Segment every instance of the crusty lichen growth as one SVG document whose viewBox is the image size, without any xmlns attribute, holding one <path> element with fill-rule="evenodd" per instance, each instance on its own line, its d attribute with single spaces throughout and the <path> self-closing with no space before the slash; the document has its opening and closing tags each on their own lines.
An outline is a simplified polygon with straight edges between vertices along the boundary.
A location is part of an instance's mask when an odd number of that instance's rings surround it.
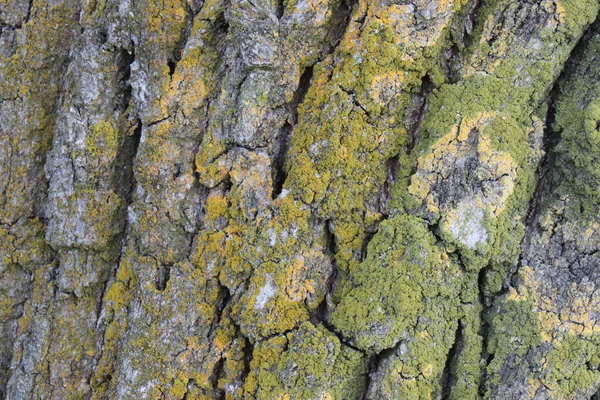
<svg viewBox="0 0 600 400">
<path fill-rule="evenodd" d="M 381 392 L 374 397 L 392 398 L 406 396 L 427 397 L 440 392 L 438 384 L 442 371 L 447 350 L 451 345 L 454 335 L 458 313 L 461 273 L 456 262 L 441 248 L 437 247 L 434 235 L 428 232 L 426 224 L 420 219 L 412 216 L 397 216 L 381 224 L 378 233 L 369 245 L 367 259 L 360 265 L 360 272 L 353 275 L 355 288 L 346 293 L 342 301 L 332 314 L 331 321 L 344 337 L 350 337 L 353 344 L 371 354 L 395 347 L 394 357 L 385 361 L 390 365 L 380 365 L 381 373 L 388 375 L 400 374 L 405 383 L 381 382 Z"/>
<path fill-rule="evenodd" d="M 51 142 L 59 97 L 61 76 L 65 68 L 69 49 L 65 44 L 71 41 L 76 28 L 77 14 L 76 1 L 58 1 L 50 3 L 35 0 L 30 2 L 4 1 L 0 3 L 0 240 L 0 283 L 0 376 L 0 396 L 4 397 L 9 389 L 7 382 L 10 373 L 11 357 L 21 362 L 25 335 L 30 332 L 33 314 L 30 299 L 33 292 L 34 280 L 42 276 L 38 271 L 52 269 L 52 255 L 44 241 L 45 223 L 41 218 L 44 199 L 45 182 L 43 176 L 43 164 Z M 41 303 L 46 302 L 50 298 L 41 298 Z"/>
<path fill-rule="evenodd" d="M 293 194 L 312 206 L 322 220 L 330 220 L 337 247 L 336 259 L 338 266 L 345 271 L 357 265 L 367 233 L 384 215 L 377 199 L 385 178 L 385 164 L 387 160 L 404 152 L 411 140 L 405 122 L 412 110 L 411 96 L 419 91 L 425 75 L 440 76 L 437 65 L 453 17 L 462 6 L 462 1 L 438 3 L 432 19 L 426 19 L 419 14 L 419 8 L 429 6 L 421 3 L 402 5 L 385 5 L 373 3 L 360 3 L 335 54 L 315 66 L 313 82 L 300 109 L 300 122 L 295 130 L 290 151 L 289 174 L 285 185 Z M 415 20 L 424 25 L 417 30 Z"/>
<path fill-rule="evenodd" d="M 342 301 L 332 314 L 331 321 L 344 336 L 350 337 L 354 345 L 370 353 L 378 353 L 382 350 L 394 347 L 401 340 L 417 337 L 418 320 L 425 321 L 432 318 L 427 312 L 435 313 L 439 311 L 428 303 L 444 304 L 447 312 L 455 312 L 459 301 L 460 281 L 460 273 L 456 262 L 453 262 L 445 251 L 437 246 L 434 235 L 429 232 L 421 219 L 410 216 L 398 216 L 381 223 L 378 233 L 369 245 L 367 258 L 361 265 L 359 271 L 353 275 L 354 288 L 346 293 Z M 431 326 L 432 330 L 445 329 L 440 326 Z M 428 332 L 423 337 L 435 336 L 434 332 Z M 422 331 L 427 331 L 423 325 Z"/>
<path fill-rule="evenodd" d="M 240 84 L 241 116 L 247 116 L 244 135 L 232 138 L 239 148 L 232 150 L 216 136 L 217 128 L 210 123 L 196 160 L 202 183 L 212 188 L 228 177 L 232 186 L 227 196 L 229 221 L 226 229 L 224 266 L 219 279 L 235 294 L 232 312 L 243 333 L 256 340 L 292 329 L 308 319 L 324 299 L 333 270 L 330 252 L 334 252 L 336 265 L 346 274 L 352 265 L 357 268 L 368 229 L 372 229 L 383 216 L 378 198 L 385 176 L 385 163 L 409 144 L 404 119 L 414 105 L 411 101 L 413 92 L 418 92 L 424 76 L 436 68 L 452 16 L 460 9 L 462 2 L 440 4 L 432 21 L 423 19 L 427 31 L 418 31 L 411 20 L 421 18 L 414 6 L 385 6 L 361 3 L 349 16 L 349 24 L 336 50 L 314 66 L 310 86 L 298 109 L 298 124 L 294 127 L 285 167 L 288 177 L 277 199 L 269 199 L 274 183 L 266 173 L 272 164 L 271 156 L 258 145 L 264 142 L 269 148 L 270 142 L 259 129 L 254 135 L 256 114 L 268 119 L 267 106 L 275 89 L 261 89 L 263 72 L 252 72 Z M 342 5 L 338 3 L 319 4 L 323 19 L 310 35 L 324 34 L 320 27 L 337 23 L 326 7 L 339 11 Z M 314 48 L 285 42 L 281 51 L 287 55 L 293 48 L 300 52 L 300 66 L 313 58 Z M 286 4 L 286 10 L 294 8 L 293 20 L 299 4 Z M 418 39 L 411 43 L 407 29 Z"/>
<path fill-rule="evenodd" d="M 535 171 L 541 155 L 541 122 L 533 115 L 583 30 L 592 21 L 578 18 L 574 24 L 567 11 L 557 22 L 555 9 L 541 9 L 534 5 L 524 5 L 529 11 L 539 13 L 547 23 L 524 28 L 515 4 L 507 2 L 492 2 L 484 5 L 480 15 L 485 22 L 476 30 L 470 51 L 470 65 L 455 84 L 444 84 L 432 94 L 421 128 L 421 141 L 414 154 L 416 172 L 409 180 L 400 180 L 393 190 L 392 217 L 380 226 L 367 250 L 367 258 L 352 275 L 354 288 L 343 293 L 341 300 L 330 321 L 349 340 L 367 351 L 393 350 L 380 365 L 386 380 L 373 392 L 375 397 L 393 398 L 401 394 L 425 398 L 441 395 L 439 384 L 459 319 L 468 317 L 459 301 L 461 289 L 472 290 L 478 271 L 488 265 L 484 295 L 498 291 L 508 268 L 514 262 L 524 230 L 523 220 L 535 180 Z M 477 385 L 478 374 L 465 375 L 462 371 L 463 389 Z M 419 337 L 419 325 L 428 320 L 434 329 Z M 465 324 L 471 343 L 480 344 L 472 326 Z M 456 291 L 438 292 L 441 282 L 448 282 Z M 509 47 L 505 41 L 527 36 L 527 42 L 516 41 Z M 428 285 L 415 268 L 422 264 L 423 277 L 432 277 Z M 389 226 L 397 226 L 399 234 L 388 234 Z M 475 357 L 463 358 L 466 362 L 476 366 Z M 504 38 L 490 46 L 491 36 Z M 400 249 L 398 254 L 388 259 L 393 249 Z M 541 46 L 526 46 L 533 41 L 540 42 Z M 404 212 L 415 215 L 407 220 Z M 518 23 L 515 30 L 509 20 Z M 391 285 L 402 287 L 396 292 Z"/>
<path fill-rule="evenodd" d="M 594 25 L 591 36 L 582 51 L 568 67 L 569 75 L 558 83 L 561 89 L 555 103 L 556 114 L 552 133 L 557 135 L 557 142 L 551 153 L 550 169 L 533 215 L 531 236 L 524 241 L 517 279 L 495 306 L 497 313 L 490 317 L 491 325 L 489 352 L 494 359 L 487 367 L 486 393 L 492 396 L 508 390 L 530 397 L 575 398 L 588 397 L 595 393 L 600 382 L 598 353 L 600 349 L 600 322 L 596 311 L 600 300 L 596 294 L 598 235 L 598 190 L 599 178 L 594 160 L 598 134 L 597 123 L 600 118 L 596 110 L 600 92 L 598 77 L 597 54 L 600 44 Z M 507 326 L 518 327 L 510 329 L 511 340 L 507 340 Z M 507 376 L 516 377 L 509 382 Z"/>
<path fill-rule="evenodd" d="M 296 330 L 284 336 L 278 336 L 261 343 L 255 347 L 248 377 L 246 381 L 244 398 L 269 399 L 348 399 L 357 398 L 364 389 L 366 378 L 367 361 L 360 352 L 350 348 L 339 342 L 338 338 L 321 325 L 315 326 L 308 322 L 303 324 Z"/>
<path fill-rule="evenodd" d="M 595 59 L 599 38 L 586 36 L 589 43 L 552 105 L 544 102 L 574 45 L 597 14 L 599 4 L 591 0 L 490 1 L 448 0 L 387 3 L 368 0 L 235 0 L 38 1 L 0 0 L 0 279 L 0 391 L 7 390 L 9 398 L 328 399 L 371 399 L 580 398 L 589 397 L 600 385 L 597 279 L 599 173 L 595 165 L 600 141 L 600 94 Z M 539 175 L 544 133 L 552 151 Z M 552 122 L 555 109 L 554 138 L 544 124 Z"/>
</svg>

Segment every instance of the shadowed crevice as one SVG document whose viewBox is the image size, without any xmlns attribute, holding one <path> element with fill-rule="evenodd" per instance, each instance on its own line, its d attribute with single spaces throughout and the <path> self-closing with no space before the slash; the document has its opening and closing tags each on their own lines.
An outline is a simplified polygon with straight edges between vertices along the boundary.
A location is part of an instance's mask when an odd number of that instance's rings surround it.
<svg viewBox="0 0 600 400">
<path fill-rule="evenodd" d="M 128 207 L 132 202 L 133 192 L 136 184 L 134 170 L 135 161 L 140 144 L 142 129 L 142 122 L 137 118 L 133 123 L 126 135 L 116 157 L 115 164 L 114 185 L 116 191 L 125 201 Z"/>
<path fill-rule="evenodd" d="M 425 74 L 421 81 L 421 88 L 419 93 L 413 96 L 413 100 L 416 104 L 405 120 L 407 128 L 409 131 L 409 140 L 404 151 L 386 160 L 385 167 L 385 178 L 380 189 L 378 201 L 378 212 L 382 214 L 382 219 L 376 222 L 366 233 L 361 249 L 360 261 L 363 261 L 367 255 L 368 245 L 378 231 L 379 225 L 382 221 L 389 218 L 389 204 L 392 194 L 392 188 L 399 178 L 400 164 L 400 157 L 410 157 L 416 147 L 419 145 L 421 137 L 421 125 L 424 119 L 428 109 L 428 101 L 429 97 L 435 88 L 428 74 Z M 413 170 L 411 174 L 417 171 Z"/>
<path fill-rule="evenodd" d="M 131 66 L 135 61 L 135 52 L 133 49 L 130 53 L 127 49 L 122 48 L 117 50 L 115 57 L 115 64 L 117 68 L 117 92 L 115 106 L 115 111 L 124 112 L 130 104 L 132 93 L 132 87 L 129 81 L 131 76 Z"/>
<path fill-rule="evenodd" d="M 338 10 L 335 10 L 333 26 L 329 34 L 329 47 L 325 49 L 325 53 L 321 57 L 322 60 L 326 55 L 333 54 L 339 45 L 349 25 L 353 11 L 359 2 L 356 0 L 341 0 Z"/>
<path fill-rule="evenodd" d="M 200 3 L 199 7 L 192 7 L 189 2 L 185 4 L 185 24 L 181 31 L 179 39 L 174 48 L 172 54 L 167 61 L 167 65 L 169 70 L 169 76 L 173 76 L 175 72 L 177 65 L 182 58 L 185 49 L 192 31 L 195 16 L 203 9 L 204 2 Z"/>
<path fill-rule="evenodd" d="M 487 368 L 493 360 L 494 353 L 488 353 L 488 345 L 491 327 L 490 329 L 489 317 L 491 310 L 491 306 L 487 300 L 485 294 L 486 283 L 485 278 L 487 269 L 484 268 L 479 271 L 478 280 L 479 301 L 481 305 L 479 334 L 482 338 L 481 355 L 480 359 L 481 363 L 480 376 L 478 392 L 480 396 L 485 396 L 487 375 Z"/>
<path fill-rule="evenodd" d="M 285 9 L 285 0 L 279 0 L 277 1 L 276 14 L 275 13 L 276 17 L 279 21 L 283 17 Z"/>
<path fill-rule="evenodd" d="M 156 273 L 155 282 L 155 286 L 156 290 L 160 291 L 164 291 L 170 279 L 172 265 L 160 265 L 157 269 Z"/>
<path fill-rule="evenodd" d="M 277 198 L 280 194 L 287 178 L 287 167 L 286 169 L 287 154 L 290 146 L 293 127 L 298 122 L 298 108 L 303 101 L 310 87 L 313 75 L 314 66 L 308 66 L 304 71 L 299 80 L 298 86 L 291 101 L 288 106 L 291 110 L 291 121 L 287 120 L 278 132 L 274 145 L 272 167 L 272 178 L 273 184 L 272 199 Z"/>
<path fill-rule="evenodd" d="M 384 374 L 383 372 L 379 371 L 380 367 L 385 360 L 391 357 L 404 342 L 401 340 L 393 347 L 388 349 L 384 349 L 378 353 L 369 357 L 367 373 L 366 374 L 366 380 L 363 393 L 358 399 L 365 400 L 373 400 L 377 399 L 375 391 L 376 391 L 375 385 L 377 381 L 377 378 L 381 378 Z"/>
<path fill-rule="evenodd" d="M 464 345 L 463 330 L 462 322 L 459 320 L 456 330 L 454 341 L 447 355 L 446 362 L 443 371 L 441 381 L 441 396 L 442 400 L 449 400 L 450 398 L 452 388 L 456 381 L 457 380 L 456 371 L 457 364 L 460 351 Z"/>
<path fill-rule="evenodd" d="M 273 158 L 272 178 L 273 184 L 272 199 L 277 198 L 281 193 L 287 177 L 286 165 L 287 153 L 289 149 L 293 127 L 290 123 L 286 121 L 279 131 L 275 143 Z"/>
<path fill-rule="evenodd" d="M 321 323 L 323 324 L 343 342 L 346 341 L 335 330 L 335 328 L 328 322 L 330 310 L 330 306 L 329 302 L 335 288 L 339 282 L 340 278 L 340 272 L 336 264 L 335 255 L 337 251 L 337 246 L 334 234 L 331 227 L 332 222 L 328 220 L 324 222 L 323 231 L 325 242 L 325 249 L 324 254 L 330 259 L 331 269 L 331 273 L 327 281 L 327 289 L 324 298 L 318 306 L 313 312 L 310 319 L 315 326 Z"/>
</svg>

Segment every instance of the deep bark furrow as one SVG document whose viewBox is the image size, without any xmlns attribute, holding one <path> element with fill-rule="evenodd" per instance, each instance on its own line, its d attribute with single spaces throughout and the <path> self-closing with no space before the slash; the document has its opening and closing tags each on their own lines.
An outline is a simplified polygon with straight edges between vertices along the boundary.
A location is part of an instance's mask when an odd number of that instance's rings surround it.
<svg viewBox="0 0 600 400">
<path fill-rule="evenodd" d="M 441 396 L 442 400 L 447 400 L 451 398 L 452 387 L 457 379 L 456 372 L 457 352 L 460 346 L 462 346 L 463 336 L 462 329 L 462 322 L 459 320 L 455 335 L 454 341 L 447 355 L 446 361 L 442 375 L 441 392 Z"/>
</svg>

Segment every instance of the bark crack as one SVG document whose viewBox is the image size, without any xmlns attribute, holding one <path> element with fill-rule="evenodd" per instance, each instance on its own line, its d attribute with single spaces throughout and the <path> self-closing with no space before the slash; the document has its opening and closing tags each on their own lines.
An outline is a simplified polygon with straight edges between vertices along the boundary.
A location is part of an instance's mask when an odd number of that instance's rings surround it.
<svg viewBox="0 0 600 400">
<path fill-rule="evenodd" d="M 291 109 L 291 121 L 288 119 L 280 129 L 276 138 L 273 152 L 272 171 L 273 188 L 272 195 L 272 199 L 277 198 L 280 194 L 287 178 L 287 172 L 286 168 L 287 154 L 290 145 L 293 128 L 298 123 L 298 108 L 303 102 L 312 80 L 314 66 L 307 66 L 299 79 L 299 83 L 292 100 L 287 106 Z"/>
</svg>

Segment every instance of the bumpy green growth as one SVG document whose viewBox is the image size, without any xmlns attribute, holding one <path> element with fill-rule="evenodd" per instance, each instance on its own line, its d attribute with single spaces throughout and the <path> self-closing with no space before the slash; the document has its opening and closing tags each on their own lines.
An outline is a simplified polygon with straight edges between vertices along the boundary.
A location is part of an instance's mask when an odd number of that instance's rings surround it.
<svg viewBox="0 0 600 400">
<path fill-rule="evenodd" d="M 111 161 L 116 157 L 119 146 L 118 133 L 114 126 L 114 121 L 100 121 L 90 127 L 86 139 L 86 153 L 93 159 L 98 159 L 101 165 Z"/>
<path fill-rule="evenodd" d="M 446 241 L 458 247 L 468 269 L 479 269 L 492 261 L 488 274 L 489 290 L 497 291 L 505 273 L 517 254 L 524 227 L 519 219 L 525 214 L 529 197 L 534 188 L 536 167 L 541 155 L 541 139 L 542 123 L 533 113 L 543 99 L 575 42 L 592 18 L 581 18 L 568 7 L 555 12 L 559 15 L 553 23 L 554 33 L 547 27 L 537 27 L 536 40 L 540 41 L 540 46 L 528 47 L 517 41 L 521 33 L 491 21 L 502 13 L 506 19 L 518 19 L 516 3 L 492 2 L 482 7 L 481 16 L 489 13 L 490 19 L 475 32 L 476 40 L 471 49 L 470 67 L 466 68 L 461 81 L 455 84 L 443 86 L 432 96 L 428 114 L 422 124 L 423 139 L 417 161 L 418 169 L 407 189 L 412 196 L 406 196 L 406 186 L 400 184 L 395 188 L 396 208 L 401 209 L 408 207 L 435 224 L 439 220 L 440 233 Z M 469 146 L 480 154 L 474 159 L 477 170 L 473 180 L 482 186 L 478 189 L 465 190 L 461 169 L 456 167 L 443 174 L 444 162 L 438 155 L 449 142 L 448 135 L 456 135 L 460 141 L 461 132 L 465 136 L 463 148 L 467 156 Z M 470 205 L 461 202 L 461 198 L 476 202 L 475 208 L 484 211 L 475 227 L 467 229 L 477 233 L 470 242 L 451 228 L 453 224 L 460 226 L 473 219 L 459 218 Z M 490 46 L 490 37 L 495 36 L 516 41 L 513 47 L 508 47 L 506 42 L 496 41 Z M 469 128 L 477 136 L 478 144 L 468 145 Z M 436 198 L 443 189 L 439 184 L 450 185 L 451 194 Z M 593 18 L 599 6 L 594 2 L 588 2 Z M 442 175 L 447 181 L 438 181 Z M 550 12 L 546 18 L 554 19 Z M 426 174 L 422 170 L 435 172 Z"/>
<path fill-rule="evenodd" d="M 549 250 L 548 258 L 524 256 L 518 283 L 495 303 L 489 316 L 480 300 L 500 291 L 520 251 L 529 196 L 533 191 L 546 109 L 540 106 L 578 37 L 597 12 L 596 0 L 486 1 L 474 15 L 467 15 L 480 1 L 353 2 L 341 0 L 235 1 L 142 0 L 126 2 L 55 0 L 33 0 L 18 22 L 5 23 L 6 9 L 24 1 L 0 0 L 0 79 L 2 129 L 12 135 L 0 135 L 0 153 L 10 156 L 0 167 L 8 183 L 0 180 L 0 312 L 0 377 L 0 391 L 9 372 L 15 377 L 13 388 L 30 386 L 21 397 L 136 397 L 258 399 L 352 399 L 364 394 L 371 399 L 446 399 L 477 398 L 483 369 L 486 397 L 502 397 L 502 384 L 519 380 L 519 397 L 586 397 L 600 383 L 600 327 L 592 311 L 600 308 L 595 289 L 599 224 L 595 218 L 600 206 L 600 128 L 600 91 L 597 68 L 577 72 L 572 92 L 557 102 L 557 175 L 549 186 L 555 188 L 528 246 Z M 35 218 L 44 185 L 42 168 L 54 131 L 63 134 L 61 118 L 54 129 L 56 109 L 88 122 L 86 140 L 54 146 L 57 154 L 70 156 L 83 179 L 73 179 L 73 189 L 51 182 L 49 193 L 59 193 L 55 215 L 68 216 L 54 231 Z M 66 57 L 88 47 L 102 55 L 107 85 L 99 88 L 114 108 L 77 103 L 79 63 Z M 123 135 L 139 118 L 143 134 L 135 158 L 135 180 L 132 205 L 114 168 L 118 156 L 132 152 Z M 547 277 L 575 283 L 563 296 Z M 488 360 L 481 360 L 482 334 L 489 335 Z M 366 388 L 367 360 L 378 352 L 369 383 Z M 277 179 L 288 173 L 280 194 Z M 126 230 L 126 252 L 119 249 Z M 11 355 L 17 318 L 17 342 Z M 316 322 L 329 317 L 327 328 Z"/>
<path fill-rule="evenodd" d="M 547 356 L 544 365 L 551 366 L 549 373 L 544 378 L 544 385 L 556 391 L 554 393 L 555 398 L 568 398 L 585 397 L 589 396 L 590 390 L 594 390 L 597 386 L 600 379 L 600 374 L 598 370 L 600 367 L 600 359 L 598 355 L 600 347 L 600 334 L 595 334 L 584 339 L 576 336 L 568 336 L 563 341 L 558 341 Z"/>
<path fill-rule="evenodd" d="M 400 215 L 381 223 L 378 233 L 369 245 L 367 258 L 353 276 L 353 289 L 346 292 L 331 317 L 332 324 L 355 345 L 370 354 L 394 347 L 392 354 L 384 358 L 380 366 L 374 398 L 429 398 L 441 392 L 440 382 L 448 352 L 455 340 L 457 325 L 460 313 L 461 274 L 458 261 L 437 245 L 434 235 L 429 231 L 423 220 L 412 216 Z"/>
<path fill-rule="evenodd" d="M 580 68 L 576 79 L 571 79 L 565 83 L 566 90 L 565 95 L 559 98 L 556 105 L 556 121 L 553 127 L 560 136 L 560 141 L 555 150 L 559 157 L 556 164 L 564 172 L 555 174 L 555 184 L 560 186 L 560 192 L 564 194 L 571 194 L 587 215 L 594 218 L 600 203 L 600 168 L 598 168 L 598 154 L 600 154 L 600 83 L 597 78 L 598 69 L 593 61 L 596 53 L 600 47 L 600 39 L 592 38 L 582 61 L 589 68 Z"/>
<path fill-rule="evenodd" d="M 247 398 L 288 400 L 293 399 L 354 399 L 361 393 L 366 383 L 367 362 L 361 353 L 340 343 L 338 338 L 321 325 L 316 327 L 308 322 L 285 336 L 277 336 L 256 346 L 250 368 L 250 373 L 245 386 Z"/>
<path fill-rule="evenodd" d="M 313 83 L 300 109 L 299 124 L 294 134 L 290 151 L 289 173 L 286 186 L 305 203 L 313 205 L 322 220 L 330 220 L 337 247 L 336 263 L 345 272 L 357 267 L 367 232 L 381 220 L 383 209 L 376 200 L 385 179 L 385 162 L 400 153 L 400 161 L 404 163 L 405 150 L 411 140 L 406 130 L 412 127 L 408 120 L 418 112 L 411 100 L 413 94 L 419 91 L 425 75 L 434 73 L 448 33 L 448 26 L 464 2 L 440 2 L 435 18 L 426 21 L 421 29 L 416 29 L 411 18 L 417 18 L 418 11 L 414 5 L 387 5 L 375 3 L 361 3 L 353 14 L 350 24 L 334 57 L 329 57 L 315 67 Z"/>
<path fill-rule="evenodd" d="M 509 267 L 518 253 L 524 226 L 522 222 L 534 184 L 534 174 L 541 155 L 542 122 L 533 115 L 589 19 L 578 19 L 576 24 L 567 14 L 554 20 L 553 10 L 547 10 L 548 26 L 536 26 L 534 33 L 515 30 L 508 21 L 519 21 L 519 6 L 509 2 L 490 2 L 480 12 L 489 17 L 475 35 L 468 67 L 458 82 L 441 86 L 431 97 L 428 112 L 421 127 L 422 141 L 415 154 L 416 173 L 410 179 L 400 180 L 394 189 L 392 211 L 397 215 L 381 225 L 369 247 L 367 259 L 353 274 L 353 288 L 343 293 L 341 302 L 332 315 L 333 325 L 360 347 L 372 351 L 388 348 L 405 339 L 385 361 L 385 376 L 391 382 L 379 395 L 391 398 L 405 390 L 415 390 L 419 395 L 437 393 L 439 377 L 459 319 L 458 292 L 438 292 L 427 284 L 427 270 L 445 271 L 445 275 L 434 277 L 429 283 L 448 282 L 456 287 L 465 281 L 465 290 L 472 290 L 477 271 L 490 264 L 486 289 L 488 293 L 499 290 Z M 455 368 L 455 379 L 462 379 L 461 393 L 476 393 L 477 375 L 477 355 L 473 353 L 459 356 L 468 363 L 466 369 Z M 420 336 L 418 327 L 412 331 L 408 322 L 414 315 L 438 315 L 432 319 L 440 329 L 431 335 Z M 479 346 L 480 342 L 473 324 L 478 318 L 467 312 L 463 328 L 466 342 Z M 516 39 L 521 35 L 534 35 L 540 46 L 526 46 Z M 424 384 L 418 382 L 427 378 L 428 370 L 436 379 Z M 389 226 L 400 226 L 399 234 L 389 234 Z M 429 229 L 436 230 L 442 243 L 437 244 Z M 420 350 L 437 343 L 438 352 Z M 428 305 L 433 298 L 445 312 Z M 395 378 L 394 371 L 406 369 L 407 373 Z M 459 274 L 459 258 L 467 273 Z M 418 368 L 409 368 L 410 354 Z M 420 248 L 420 259 L 415 257 L 414 245 Z M 450 253 L 452 262 L 438 261 Z M 398 253 L 387 262 L 390 253 L 399 249 Z M 402 216 L 406 211 L 420 218 Z M 394 290 L 390 281 L 396 283 L 400 290 Z M 400 266 L 397 273 L 389 265 Z M 418 269 L 419 264 L 425 266 L 421 274 Z M 527 329 L 527 316 L 522 324 Z"/>
<path fill-rule="evenodd" d="M 377 353 L 384 349 L 391 348 L 402 338 L 408 339 L 414 335 L 414 330 L 418 323 L 418 317 L 429 318 L 434 316 L 425 314 L 429 302 L 444 303 L 447 312 L 452 313 L 457 306 L 460 287 L 459 271 L 457 266 L 442 249 L 435 244 L 435 237 L 427 229 L 423 221 L 415 217 L 400 215 L 382 223 L 376 236 L 369 245 L 367 258 L 353 276 L 354 288 L 345 294 L 342 301 L 332 314 L 331 321 L 343 335 L 350 338 L 356 346 L 371 353 Z"/>
<path fill-rule="evenodd" d="M 449 387 L 451 387 L 449 398 L 453 400 L 470 399 L 474 399 L 478 398 L 479 385 L 482 372 L 482 367 L 481 352 L 483 339 L 480 332 L 481 322 L 480 317 L 481 305 L 475 303 L 462 306 L 463 315 L 459 322 L 460 325 L 454 339 L 459 341 L 454 343 L 455 349 L 454 358 L 450 361 L 447 378 Z"/>
<path fill-rule="evenodd" d="M 506 367 L 514 369 L 527 368 L 522 359 L 528 356 L 529 350 L 540 343 L 540 329 L 537 312 L 532 311 L 534 304 L 529 298 L 522 298 L 513 294 L 500 299 L 498 307 L 490 317 L 491 321 L 487 351 L 493 358 L 487 367 L 488 378 L 486 382 L 487 387 L 493 387 L 500 383 L 501 375 L 495 373 L 508 362 Z M 492 391 L 488 390 L 486 394 L 490 396 Z"/>
<path fill-rule="evenodd" d="M 598 241 L 598 220 L 600 175 L 595 161 L 599 139 L 597 124 L 600 119 L 597 54 L 600 47 L 600 38 L 592 37 L 569 70 L 567 78 L 558 82 L 561 88 L 556 103 L 556 120 L 553 128 L 558 134 L 545 183 L 546 190 L 540 194 L 540 203 L 533 220 L 535 227 L 523 248 L 523 261 L 519 268 L 518 279 L 494 307 L 495 312 L 490 318 L 491 324 L 490 341 L 487 351 L 494 356 L 487 369 L 486 393 L 491 396 L 510 390 L 518 390 L 525 396 L 548 396 L 561 399 L 589 397 L 597 388 L 600 377 L 598 370 L 598 355 L 600 347 L 600 330 L 597 317 L 588 310 L 596 309 L 600 301 L 596 293 L 596 273 Z"/>
</svg>

